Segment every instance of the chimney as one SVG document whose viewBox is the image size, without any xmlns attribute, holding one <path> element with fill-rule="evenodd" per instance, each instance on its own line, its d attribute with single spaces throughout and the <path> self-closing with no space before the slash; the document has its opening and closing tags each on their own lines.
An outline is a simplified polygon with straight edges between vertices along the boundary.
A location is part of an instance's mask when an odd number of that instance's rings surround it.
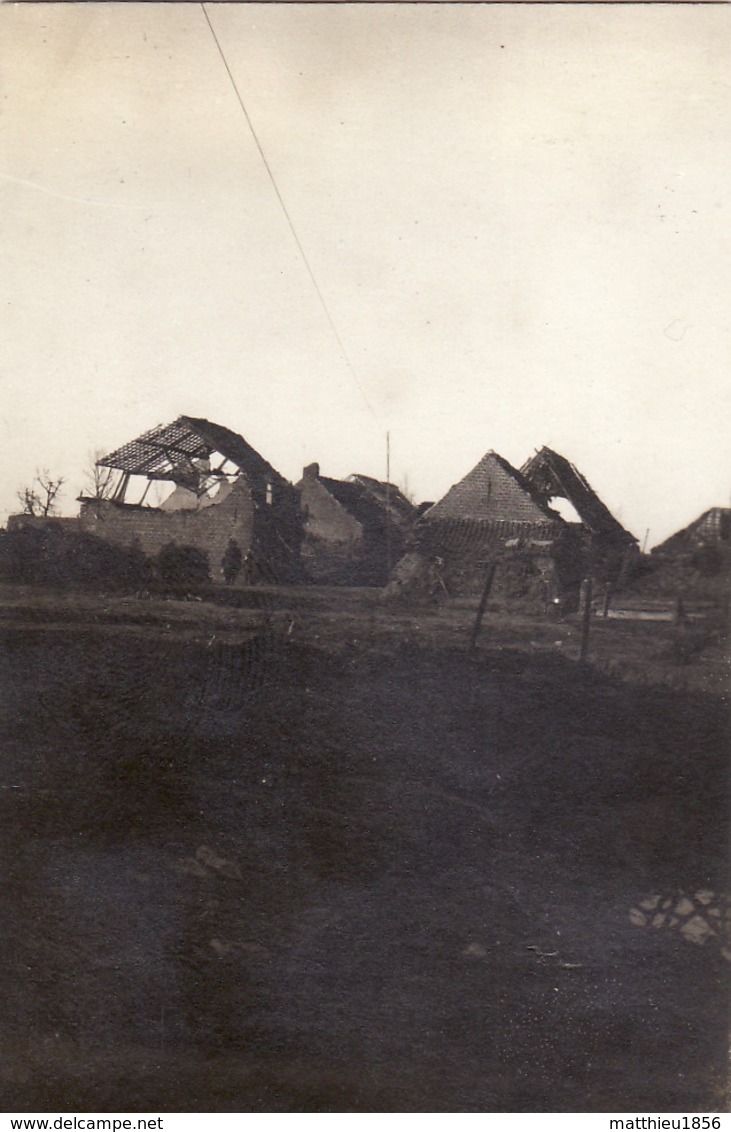
<svg viewBox="0 0 731 1132">
<path fill-rule="evenodd" d="M 320 469 L 319 464 L 315 462 L 304 467 L 303 472 L 303 479 L 318 479 L 320 474 Z"/>
</svg>

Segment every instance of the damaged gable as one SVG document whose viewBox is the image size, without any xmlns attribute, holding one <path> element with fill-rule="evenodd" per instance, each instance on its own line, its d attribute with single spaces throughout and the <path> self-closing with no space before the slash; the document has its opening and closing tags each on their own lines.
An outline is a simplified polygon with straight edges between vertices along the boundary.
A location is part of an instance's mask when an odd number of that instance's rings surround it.
<svg viewBox="0 0 731 1132">
<path fill-rule="evenodd" d="M 569 528 L 559 515 L 549 507 L 523 475 L 498 453 L 490 450 L 464 478 L 450 488 L 440 500 L 423 513 L 416 523 L 405 555 L 392 574 L 391 592 L 405 594 L 410 590 L 452 595 L 478 593 L 484 585 L 486 567 L 498 559 L 502 562 L 496 589 L 544 606 L 561 587 L 556 560 L 558 548 Z"/>
<path fill-rule="evenodd" d="M 622 527 L 576 467 L 565 458 L 544 445 L 520 470 L 532 487 L 548 505 L 555 498 L 567 500 L 572 506 L 585 529 L 593 535 L 608 536 L 627 542 L 637 542 L 635 538 Z"/>
<path fill-rule="evenodd" d="M 618 523 L 578 471 L 563 458 L 545 447 L 519 471 L 495 451 L 488 451 L 479 463 L 418 519 L 406 558 L 393 574 L 395 583 L 410 573 L 419 585 L 425 577 L 427 588 L 436 585 L 447 594 L 480 592 L 488 565 L 499 562 L 495 591 L 508 603 L 546 609 L 552 601 L 575 602 L 581 580 L 589 574 L 603 583 L 614 583 L 625 577 L 637 552 L 636 540 Z M 557 498 L 569 500 L 579 521 L 567 521 L 552 503 Z"/>
</svg>

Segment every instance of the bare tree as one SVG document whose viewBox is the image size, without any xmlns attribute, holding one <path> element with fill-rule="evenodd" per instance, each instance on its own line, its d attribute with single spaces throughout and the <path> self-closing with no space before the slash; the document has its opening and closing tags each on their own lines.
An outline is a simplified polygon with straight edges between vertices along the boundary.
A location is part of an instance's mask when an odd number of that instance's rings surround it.
<svg viewBox="0 0 731 1132">
<path fill-rule="evenodd" d="M 56 513 L 57 507 L 57 500 L 65 480 L 62 476 L 53 477 L 48 470 L 45 469 L 37 472 L 31 485 L 23 488 L 17 492 L 17 496 L 22 506 L 24 514 L 32 515 L 38 517 L 47 517 Z"/>
<path fill-rule="evenodd" d="M 97 500 L 109 499 L 113 495 L 115 475 L 113 468 L 101 466 L 99 462 L 104 454 L 102 450 L 97 450 L 92 454 L 90 465 L 85 475 L 85 485 L 88 497 Z"/>
<path fill-rule="evenodd" d="M 42 514 L 42 506 L 40 497 L 34 487 L 30 486 L 22 489 L 17 492 L 17 497 L 21 504 L 23 514 L 37 516 Z"/>
</svg>

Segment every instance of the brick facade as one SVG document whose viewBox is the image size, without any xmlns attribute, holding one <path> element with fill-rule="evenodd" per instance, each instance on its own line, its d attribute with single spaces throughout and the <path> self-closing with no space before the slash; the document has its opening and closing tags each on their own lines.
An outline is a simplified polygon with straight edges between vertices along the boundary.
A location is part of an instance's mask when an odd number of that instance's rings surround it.
<svg viewBox="0 0 731 1132">
<path fill-rule="evenodd" d="M 363 536 L 363 527 L 329 491 L 319 478 L 319 465 L 313 464 L 304 469 L 303 478 L 297 486 L 299 493 L 307 534 L 312 537 L 351 545 L 357 543 Z"/>
<path fill-rule="evenodd" d="M 79 524 L 83 531 L 126 548 L 135 546 L 148 556 L 155 556 L 166 544 L 188 545 L 197 547 L 208 555 L 212 578 L 219 580 L 222 575 L 220 565 L 225 548 L 230 538 L 235 538 L 244 553 L 250 549 L 253 541 L 254 505 L 246 482 L 237 482 L 232 493 L 219 505 L 214 505 L 198 510 L 163 511 L 157 508 L 120 504 L 105 500 L 82 501 Z"/>
<path fill-rule="evenodd" d="M 559 518 L 538 497 L 524 477 L 497 453 L 490 451 L 480 461 L 464 478 L 452 487 L 438 503 L 423 516 L 427 522 L 444 519 L 477 520 L 490 523 L 505 521 L 514 523 L 543 524 Z"/>
<path fill-rule="evenodd" d="M 299 493 L 304 527 L 304 539 L 302 547 L 303 568 L 309 581 L 322 584 L 345 584 L 358 576 L 358 561 L 363 553 L 364 535 L 363 527 L 329 491 L 319 478 L 319 465 L 312 464 L 304 469 L 302 481 L 296 486 Z"/>
<path fill-rule="evenodd" d="M 271 503 L 255 498 L 245 477 L 238 477 L 227 497 L 220 503 L 193 510 L 164 511 L 160 509 L 95 500 L 82 500 L 79 522 L 80 529 L 99 538 L 127 548 L 135 546 L 147 555 L 153 556 L 170 543 L 197 547 L 208 555 L 212 579 L 219 581 L 222 577 L 221 562 L 229 539 L 235 539 L 244 555 L 253 555 L 257 563 L 271 580 L 293 581 L 298 579 L 301 532 L 297 497 L 292 488 L 283 491 L 279 484 L 279 498 Z"/>
</svg>

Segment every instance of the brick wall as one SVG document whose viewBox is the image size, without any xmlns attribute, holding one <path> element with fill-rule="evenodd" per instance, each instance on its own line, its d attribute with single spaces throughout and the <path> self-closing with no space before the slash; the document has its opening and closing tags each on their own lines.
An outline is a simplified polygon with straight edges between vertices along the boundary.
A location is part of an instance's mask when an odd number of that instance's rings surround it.
<svg viewBox="0 0 731 1132">
<path fill-rule="evenodd" d="M 224 502 L 195 511 L 177 511 L 165 512 L 158 509 L 116 504 L 109 501 L 94 501 L 82 502 L 79 523 L 82 530 L 115 544 L 126 547 L 136 545 L 145 554 L 154 556 L 168 543 L 196 546 L 208 554 L 212 577 L 218 581 L 222 576 L 220 564 L 229 539 L 234 538 L 245 554 L 252 549 L 254 526 L 254 506 L 246 480 L 239 479 Z"/>
<path fill-rule="evenodd" d="M 501 521 L 531 523 L 545 523 L 550 517 L 545 510 L 519 482 L 520 473 L 513 469 L 507 470 L 510 466 L 494 453 L 488 453 L 472 471 L 449 490 L 443 498 L 428 513 L 429 520 L 451 518 L 465 520 L 471 519 L 492 522 Z"/>
<path fill-rule="evenodd" d="M 500 562 L 500 577 L 495 589 L 495 597 L 503 590 L 519 597 L 521 588 L 542 600 L 558 586 L 558 575 L 554 558 L 558 536 L 563 533 L 563 525 L 559 523 L 483 522 L 475 520 L 446 519 L 429 521 L 425 519 L 416 528 L 410 544 L 430 563 L 440 560 L 438 568 L 450 594 L 475 594 L 481 592 L 488 563 Z"/>
<path fill-rule="evenodd" d="M 362 538 L 363 530 L 361 525 L 334 497 L 318 479 L 319 469 L 316 465 L 310 465 L 304 472 L 303 478 L 297 486 L 303 511 L 305 534 L 313 539 L 351 544 L 355 543 Z"/>
<path fill-rule="evenodd" d="M 358 584 L 362 573 L 363 537 L 363 526 L 342 506 L 319 480 L 319 466 L 314 464 L 304 469 L 303 478 L 297 486 L 304 523 L 304 540 L 302 546 L 302 560 L 307 579 L 322 584 Z"/>
</svg>

